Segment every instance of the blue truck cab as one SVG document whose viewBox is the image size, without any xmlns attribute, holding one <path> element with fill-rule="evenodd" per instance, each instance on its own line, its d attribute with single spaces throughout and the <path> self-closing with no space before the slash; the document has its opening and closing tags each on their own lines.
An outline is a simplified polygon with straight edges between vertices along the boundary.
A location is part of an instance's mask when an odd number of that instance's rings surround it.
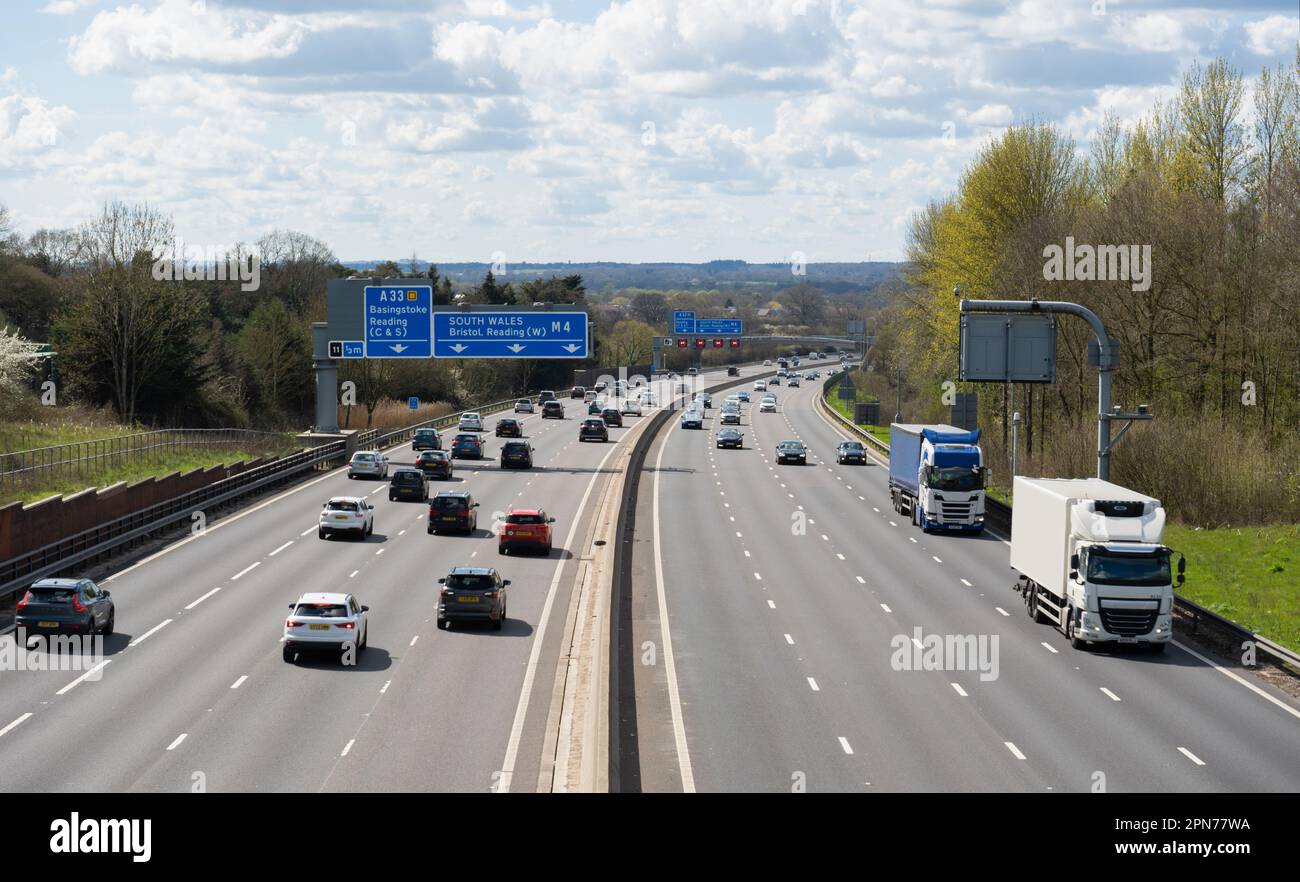
<svg viewBox="0 0 1300 882">
<path fill-rule="evenodd" d="M 985 520 L 985 485 L 988 471 L 983 462 L 979 430 L 970 431 L 943 424 L 894 424 L 890 428 L 889 481 L 891 500 L 896 511 L 927 532 L 983 532 Z"/>
</svg>

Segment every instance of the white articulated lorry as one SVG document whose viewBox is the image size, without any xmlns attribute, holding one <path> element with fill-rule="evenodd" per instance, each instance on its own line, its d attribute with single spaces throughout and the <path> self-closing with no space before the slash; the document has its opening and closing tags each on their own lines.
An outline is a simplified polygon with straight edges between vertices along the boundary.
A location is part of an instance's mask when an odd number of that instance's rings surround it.
<svg viewBox="0 0 1300 882">
<path fill-rule="evenodd" d="M 1161 544 L 1165 513 L 1159 500 L 1099 479 L 1048 479 L 1015 477 L 1010 563 L 1020 574 L 1015 589 L 1022 594 L 1029 615 L 1037 622 L 1055 624 L 1078 649 L 1097 642 L 1143 643 L 1159 653 L 1171 641 L 1174 585 L 1170 562 L 1173 551 Z M 1186 561 L 1179 555 L 1176 582 L 1181 586 Z"/>
</svg>

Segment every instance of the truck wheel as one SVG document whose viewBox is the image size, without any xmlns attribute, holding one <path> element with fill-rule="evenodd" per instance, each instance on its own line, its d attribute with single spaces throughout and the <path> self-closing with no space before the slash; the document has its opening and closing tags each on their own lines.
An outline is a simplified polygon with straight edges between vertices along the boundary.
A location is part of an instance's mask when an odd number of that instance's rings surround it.
<svg viewBox="0 0 1300 882">
<path fill-rule="evenodd" d="M 1076 617 L 1072 610 L 1067 617 L 1067 626 L 1066 630 L 1067 638 L 1070 642 L 1073 649 L 1080 651 L 1086 651 L 1089 647 L 1088 642 L 1078 637 L 1077 634 L 1075 621 Z"/>
</svg>

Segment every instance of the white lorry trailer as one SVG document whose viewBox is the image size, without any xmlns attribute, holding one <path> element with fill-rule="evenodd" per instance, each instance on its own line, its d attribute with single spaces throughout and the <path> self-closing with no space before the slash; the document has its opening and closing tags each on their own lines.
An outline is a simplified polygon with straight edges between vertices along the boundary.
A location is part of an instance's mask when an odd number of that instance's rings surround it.
<svg viewBox="0 0 1300 882">
<path fill-rule="evenodd" d="M 1159 500 L 1099 479 L 1042 479 L 1015 477 L 1010 564 L 1020 575 L 1015 586 L 1036 622 L 1053 624 L 1068 636 L 1076 650 L 1098 642 L 1145 643 L 1154 651 L 1163 651 L 1171 639 L 1174 592 L 1170 561 L 1173 551 L 1161 544 L 1165 513 Z M 1179 555 L 1176 582 L 1183 584 L 1185 560 Z"/>
</svg>

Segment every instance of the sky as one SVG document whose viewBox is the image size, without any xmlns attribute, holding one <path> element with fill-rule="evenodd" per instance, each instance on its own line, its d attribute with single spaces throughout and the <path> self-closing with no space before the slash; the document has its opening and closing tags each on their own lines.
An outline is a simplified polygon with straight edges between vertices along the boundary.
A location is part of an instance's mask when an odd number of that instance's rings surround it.
<svg viewBox="0 0 1300 882">
<path fill-rule="evenodd" d="M 909 218 L 929 201 L 949 194 L 980 147 L 1013 121 L 1054 120 L 1084 149 L 1106 110 L 1132 122 L 1173 93 L 1186 66 L 1223 55 L 1252 79 L 1262 66 L 1293 62 L 1300 30 L 1298 0 L 1187 3 L 1174 0 L 859 0 L 520 0 L 0 0 L 0 196 L 21 232 L 79 225 L 108 201 L 146 202 L 171 214 L 186 243 L 219 250 L 277 229 L 295 229 L 325 240 L 340 259 L 526 262 L 572 261 L 839 261 L 903 259 Z"/>
</svg>

